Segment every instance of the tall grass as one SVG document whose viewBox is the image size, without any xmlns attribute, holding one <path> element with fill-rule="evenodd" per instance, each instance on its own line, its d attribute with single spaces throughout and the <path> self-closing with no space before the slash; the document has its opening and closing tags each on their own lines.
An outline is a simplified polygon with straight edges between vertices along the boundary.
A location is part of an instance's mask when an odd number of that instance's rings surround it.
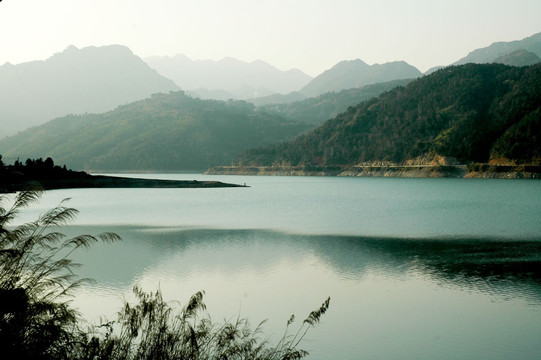
<svg viewBox="0 0 541 360">
<path fill-rule="evenodd" d="M 328 310 L 330 298 L 308 315 L 295 332 L 290 333 L 290 327 L 294 321 L 294 315 L 287 321 L 284 333 L 277 344 L 272 344 L 262 332 L 263 322 L 254 327 L 244 318 L 218 323 L 211 321 L 203 301 L 204 292 L 195 293 L 184 306 L 174 306 L 164 301 L 160 292 L 146 292 L 136 286 L 133 290 L 137 301 L 133 304 L 126 302 L 114 320 L 84 328 L 79 314 L 70 304 L 73 289 L 88 279 L 78 279 L 74 271 L 77 266 L 70 258 L 74 251 L 88 247 L 97 242 L 111 242 L 121 240 L 117 234 L 81 235 L 70 239 L 54 230 L 64 225 L 76 216 L 77 210 L 60 205 L 42 214 L 36 221 L 18 226 L 10 226 L 22 209 L 38 200 L 41 191 L 35 189 L 20 192 L 12 197 L 5 195 L 0 195 L 0 349 L 3 359 L 86 359 L 90 360 L 111 359 L 142 360 L 181 359 L 302 359 L 309 353 L 298 348 L 308 331 L 319 323 L 321 316 Z"/>
<path fill-rule="evenodd" d="M 79 248 L 87 247 L 98 241 L 115 241 L 120 238 L 115 234 L 107 233 L 96 236 L 84 235 L 69 239 L 60 233 L 53 231 L 52 228 L 64 225 L 78 214 L 76 210 L 60 205 L 42 214 L 36 221 L 11 228 L 9 226 L 21 209 L 36 201 L 42 193 L 38 190 L 19 191 L 9 208 L 4 206 L 10 199 L 5 195 L 0 196 L 0 348 L 5 350 L 15 358 L 63 359 L 68 357 L 73 336 L 78 330 L 78 313 L 69 304 L 69 296 L 72 290 L 85 280 L 77 278 L 73 270 L 77 265 L 70 259 L 70 255 Z"/>
</svg>

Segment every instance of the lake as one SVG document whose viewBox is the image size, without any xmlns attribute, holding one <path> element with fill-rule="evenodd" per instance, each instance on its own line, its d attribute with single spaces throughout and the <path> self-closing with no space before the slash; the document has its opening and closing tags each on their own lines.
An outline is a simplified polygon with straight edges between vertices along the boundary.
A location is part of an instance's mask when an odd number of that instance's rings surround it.
<svg viewBox="0 0 541 360">
<path fill-rule="evenodd" d="M 212 180 L 249 185 L 249 188 L 193 189 L 85 189 L 49 191 L 40 202 L 22 214 L 20 221 L 30 221 L 65 198 L 72 198 L 67 204 L 81 211 L 74 224 L 62 230 L 69 235 L 114 231 L 123 237 L 123 242 L 99 245 L 75 256 L 83 264 L 78 273 L 97 281 L 78 290 L 74 303 L 89 320 L 97 322 L 100 315 L 113 316 L 136 283 L 148 290 L 161 289 L 166 299 L 184 302 L 196 291 L 203 290 L 210 315 L 215 320 L 248 317 L 254 326 L 266 318 L 265 333 L 279 339 L 291 314 L 296 314 L 297 325 L 330 295 L 331 304 L 320 325 L 309 333 L 301 347 L 311 352 L 310 359 L 539 359 L 541 347 L 541 182 L 523 180 L 442 179 L 209 176 L 193 174 L 131 175 L 167 179 Z"/>
</svg>

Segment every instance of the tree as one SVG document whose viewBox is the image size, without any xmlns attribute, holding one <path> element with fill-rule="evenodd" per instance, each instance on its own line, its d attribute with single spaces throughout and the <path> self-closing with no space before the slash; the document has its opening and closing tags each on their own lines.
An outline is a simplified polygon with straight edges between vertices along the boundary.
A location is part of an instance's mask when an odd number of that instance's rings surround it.
<svg viewBox="0 0 541 360">
<path fill-rule="evenodd" d="M 54 168 L 54 162 L 52 158 L 51 157 L 47 157 L 44 163 L 45 168 L 50 169 Z"/>
</svg>

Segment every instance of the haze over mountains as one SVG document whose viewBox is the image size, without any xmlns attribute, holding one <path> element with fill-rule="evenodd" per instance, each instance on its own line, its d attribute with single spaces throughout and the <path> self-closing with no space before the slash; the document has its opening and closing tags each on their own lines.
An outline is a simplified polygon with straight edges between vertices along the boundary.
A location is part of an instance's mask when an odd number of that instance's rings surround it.
<svg viewBox="0 0 541 360">
<path fill-rule="evenodd" d="M 7 63 L 0 67 L 0 137 L 13 134 L 29 127 L 41 124 L 51 119 L 71 113 L 104 112 L 122 104 L 147 97 L 156 92 L 166 92 L 180 89 L 172 81 L 160 75 L 124 46 L 111 46 L 78 48 L 71 46 L 43 61 L 36 61 L 13 65 Z"/>
<path fill-rule="evenodd" d="M 266 144 L 282 142 L 315 127 L 347 110 L 398 86 L 404 87 L 417 78 L 426 78 L 416 68 L 404 62 L 368 65 L 361 60 L 342 61 L 313 79 L 297 70 L 283 72 L 261 61 L 247 63 L 229 58 L 219 61 L 193 61 L 185 57 L 166 58 L 154 58 L 155 63 L 166 63 L 174 58 L 179 61 L 169 63 L 176 72 L 178 63 L 183 63 L 192 68 L 190 76 L 184 75 L 187 83 L 212 96 L 219 94 L 230 97 L 231 93 L 222 88 L 206 89 L 202 86 L 235 85 L 244 84 L 245 93 L 239 92 L 238 96 L 262 95 L 266 92 L 296 90 L 288 93 L 276 93 L 267 96 L 247 99 L 259 106 L 237 101 L 199 100 L 189 96 L 191 91 L 178 92 L 179 86 L 153 69 L 124 46 L 115 46 L 80 48 L 70 47 L 46 60 L 16 65 L 7 64 L 0 67 L 0 137 L 58 118 L 45 124 L 0 141 L 0 153 L 7 158 L 45 157 L 50 156 L 75 168 L 118 170 L 144 170 L 202 169 L 207 166 L 228 164 L 244 151 Z M 521 41 L 495 44 L 471 53 L 485 53 L 488 61 L 520 66 L 538 62 L 537 47 L 541 42 L 541 33 Z M 394 139 L 381 140 L 382 144 L 392 142 L 408 133 L 389 132 Z M 472 103 L 481 98 L 473 92 L 464 92 Z M 254 93 L 256 88 L 245 84 L 251 77 L 262 92 Z M 435 103 L 437 107 L 423 109 L 436 114 L 444 104 Z M 473 122 L 469 133 L 482 134 L 474 128 L 481 123 Z M 196 71 L 197 66 L 209 72 L 206 77 Z M 340 151 L 358 151 L 359 143 L 349 150 L 342 147 Z M 488 92 L 490 88 L 479 87 L 479 92 Z M 115 109 L 102 114 L 84 114 L 105 111 Z M 525 43 L 529 49 L 515 47 Z M 238 74 L 236 80 L 226 74 Z M 536 91 L 538 84 L 528 84 Z M 420 96 L 411 102 L 424 101 Z M 470 71 L 473 78 L 481 75 Z M 489 110 L 473 108 L 474 112 Z M 536 128 L 535 121 L 527 126 Z M 166 93 L 151 97 L 151 93 Z M 461 113 L 466 120 L 471 115 Z M 345 127 L 355 132 L 356 127 Z M 400 125 L 385 123 L 391 127 Z"/>
<path fill-rule="evenodd" d="M 205 60 L 192 60 L 184 55 L 177 55 L 172 57 L 164 56 L 152 56 L 144 59 L 148 64 L 164 76 L 172 80 L 181 88 L 203 98 L 212 98 L 220 100 L 253 98 L 278 93 L 283 94 L 298 90 L 309 82 L 313 78 L 297 69 L 282 71 L 263 61 L 255 61 L 250 63 L 227 57 L 219 61 Z"/>
<path fill-rule="evenodd" d="M 382 64 L 369 65 L 359 59 L 341 62 L 314 78 L 309 76 L 298 70 L 281 71 L 262 61 L 256 61 L 249 63 L 230 58 L 225 58 L 219 61 L 203 60 L 194 61 L 183 55 L 177 55 L 173 57 L 151 57 L 143 59 L 162 75 L 171 79 L 184 90 L 190 94 L 204 98 L 211 98 L 221 100 L 240 99 L 258 102 L 258 98 L 265 97 L 276 99 L 280 102 L 290 102 L 320 95 L 328 92 L 361 87 L 366 85 L 396 80 L 417 78 L 423 74 L 418 69 L 404 62 L 393 62 Z M 276 94 L 287 95 L 284 97 L 277 97 Z"/>
</svg>

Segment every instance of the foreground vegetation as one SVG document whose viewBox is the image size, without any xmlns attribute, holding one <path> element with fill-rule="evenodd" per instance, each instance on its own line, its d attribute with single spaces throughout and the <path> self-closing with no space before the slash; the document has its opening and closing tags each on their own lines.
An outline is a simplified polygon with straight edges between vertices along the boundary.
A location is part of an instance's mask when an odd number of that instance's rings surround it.
<svg viewBox="0 0 541 360">
<path fill-rule="evenodd" d="M 73 252 L 101 241 L 108 242 L 121 240 L 115 233 L 104 233 L 96 236 L 86 235 L 69 238 L 54 230 L 72 219 L 78 212 L 61 204 L 42 215 L 34 222 L 16 226 L 11 226 L 20 210 L 36 201 L 40 194 L 40 190 L 26 190 L 12 197 L 0 195 L 0 345 L 3 359 L 163 359 L 301 359 L 309 353 L 297 348 L 309 329 L 317 325 L 329 306 L 329 299 L 307 317 L 299 327 L 296 333 L 289 333 L 289 328 L 294 320 L 293 315 L 287 322 L 284 335 L 276 344 L 272 344 L 263 336 L 261 324 L 252 329 L 248 320 L 239 318 L 232 322 L 214 323 L 207 314 L 202 291 L 193 295 L 185 306 L 177 308 L 164 301 L 160 292 L 148 293 L 137 287 L 133 288 L 138 302 L 132 304 L 126 303 L 115 319 L 101 324 L 85 327 L 76 309 L 71 306 L 69 301 L 75 288 L 87 280 L 77 278 L 73 271 L 77 265 L 69 258 Z"/>
</svg>

